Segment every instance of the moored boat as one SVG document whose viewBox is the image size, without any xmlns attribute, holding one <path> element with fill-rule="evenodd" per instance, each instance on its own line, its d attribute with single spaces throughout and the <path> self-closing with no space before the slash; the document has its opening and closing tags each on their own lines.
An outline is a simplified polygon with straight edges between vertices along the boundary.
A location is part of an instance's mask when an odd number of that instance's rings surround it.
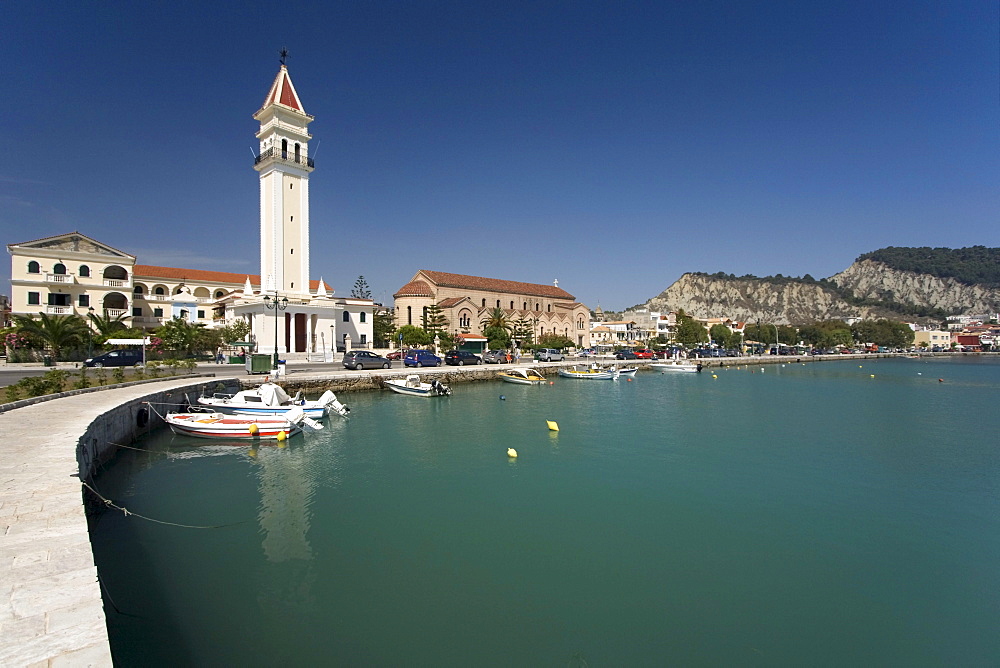
<svg viewBox="0 0 1000 668">
<path fill-rule="evenodd" d="M 506 382 L 531 385 L 543 384 L 547 380 L 536 369 L 511 368 L 497 374 L 500 379 Z"/>
<path fill-rule="evenodd" d="M 587 367 L 574 366 L 568 369 L 564 368 L 558 368 L 558 374 L 563 377 L 590 380 L 610 380 L 617 379 L 621 373 L 616 369 L 603 369 L 592 366 Z"/>
<path fill-rule="evenodd" d="M 299 409 L 282 416 L 252 416 L 232 415 L 215 412 L 185 412 L 167 413 L 162 417 L 175 434 L 204 438 L 225 439 L 282 440 L 301 432 L 304 425 L 314 429 L 323 429 L 322 425 L 308 417 Z"/>
<path fill-rule="evenodd" d="M 307 400 L 302 397 L 300 392 L 291 398 L 278 384 L 266 382 L 255 388 L 242 390 L 234 394 L 217 393 L 210 397 L 203 396 L 198 398 L 198 404 L 209 407 L 221 413 L 245 415 L 284 415 L 296 408 L 300 409 L 311 419 L 320 419 L 332 412 L 346 417 L 350 409 L 338 401 L 334 393 L 328 389 L 318 400 Z"/>
<path fill-rule="evenodd" d="M 702 371 L 702 364 L 683 360 L 670 360 L 651 364 L 650 368 L 658 370 L 662 372 L 679 372 L 696 373 Z"/>
<path fill-rule="evenodd" d="M 430 383 L 421 382 L 419 375 L 413 374 L 408 376 L 403 380 L 395 379 L 385 381 L 385 385 L 390 389 L 398 393 L 406 395 L 427 397 L 442 396 L 446 396 L 452 393 L 451 388 L 441 383 L 437 379 L 433 379 Z"/>
</svg>

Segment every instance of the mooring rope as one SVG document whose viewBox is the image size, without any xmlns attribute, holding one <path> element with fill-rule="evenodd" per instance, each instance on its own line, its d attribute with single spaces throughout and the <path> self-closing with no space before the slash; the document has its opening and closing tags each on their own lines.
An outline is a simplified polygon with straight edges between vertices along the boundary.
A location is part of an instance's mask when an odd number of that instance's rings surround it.
<svg viewBox="0 0 1000 668">
<path fill-rule="evenodd" d="M 107 506 L 122 511 L 125 517 L 132 516 L 149 521 L 160 524 L 184 528 L 201 529 L 214 529 L 231 527 L 246 523 L 247 520 L 228 524 L 205 526 L 183 524 L 165 521 L 152 518 L 130 511 L 126 508 L 116 505 L 110 500 L 104 497 L 90 485 L 86 482 L 81 482 L 81 484 L 92 492 L 96 496 Z"/>
</svg>

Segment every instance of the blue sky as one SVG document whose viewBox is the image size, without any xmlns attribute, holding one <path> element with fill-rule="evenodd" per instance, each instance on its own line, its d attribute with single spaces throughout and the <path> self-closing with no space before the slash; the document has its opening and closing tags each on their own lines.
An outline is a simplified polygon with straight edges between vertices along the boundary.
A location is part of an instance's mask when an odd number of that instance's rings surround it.
<svg viewBox="0 0 1000 668">
<path fill-rule="evenodd" d="M 258 178 L 251 165 L 257 111 L 278 69 L 278 50 L 287 46 L 289 71 L 312 122 L 311 271 L 344 295 L 363 274 L 378 300 L 388 300 L 419 268 L 559 285 L 590 306 L 619 309 L 651 299 L 687 271 L 826 277 L 845 269 L 860 254 L 886 246 L 1000 246 L 1000 23 L 997 2 L 417 2 L 14 2 L 2 12 L 5 159 L 0 166 L 0 229 L 7 244 L 77 230 L 138 256 L 139 263 L 258 273 Z"/>
</svg>

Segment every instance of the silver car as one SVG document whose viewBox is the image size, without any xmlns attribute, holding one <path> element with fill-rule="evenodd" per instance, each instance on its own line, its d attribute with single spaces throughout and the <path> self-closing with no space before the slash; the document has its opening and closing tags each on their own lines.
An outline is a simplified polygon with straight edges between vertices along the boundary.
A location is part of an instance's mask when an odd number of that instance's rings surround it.
<svg viewBox="0 0 1000 668">
<path fill-rule="evenodd" d="M 392 363 L 389 359 L 380 356 L 368 351 L 361 350 L 361 351 L 356 350 L 345 353 L 343 360 L 343 366 L 349 369 L 356 369 L 361 370 L 365 369 L 386 368 L 391 368 Z"/>
<path fill-rule="evenodd" d="M 540 349 L 536 351 L 535 356 L 536 360 L 541 361 L 562 361 L 565 359 L 563 354 L 559 350 L 553 349 Z"/>
</svg>

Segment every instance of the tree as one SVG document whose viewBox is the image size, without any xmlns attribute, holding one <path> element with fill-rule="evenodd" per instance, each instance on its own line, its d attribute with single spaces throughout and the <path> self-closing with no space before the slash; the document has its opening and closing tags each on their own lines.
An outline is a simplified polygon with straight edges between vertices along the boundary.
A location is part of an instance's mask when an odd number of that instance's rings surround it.
<svg viewBox="0 0 1000 668">
<path fill-rule="evenodd" d="M 118 316 L 113 318 L 107 314 L 103 315 L 99 315 L 95 313 L 87 313 L 90 324 L 96 333 L 103 339 L 111 338 L 122 331 L 128 329 L 123 320 L 125 316 L 123 313 Z"/>
<path fill-rule="evenodd" d="M 686 346 L 694 346 L 700 343 L 704 343 L 708 341 L 708 333 L 702 325 L 679 310 L 677 317 L 676 340 Z"/>
<path fill-rule="evenodd" d="M 492 326 L 487 328 L 483 331 L 483 335 L 488 339 L 488 347 L 493 350 L 510 348 L 511 342 L 510 330 L 502 327 Z"/>
<path fill-rule="evenodd" d="M 404 346 L 417 346 L 428 345 L 432 342 L 433 338 L 428 332 L 421 328 L 413 325 L 404 325 L 398 328 L 397 334 L 402 336 L 402 342 Z"/>
<path fill-rule="evenodd" d="M 511 333 L 513 328 L 507 315 L 501 308 L 495 307 L 486 312 L 480 320 L 480 327 L 483 334 L 488 340 L 488 344 L 491 349 L 500 349 L 509 348 L 511 341 Z"/>
<path fill-rule="evenodd" d="M 383 308 L 376 306 L 373 316 L 373 337 L 376 347 L 387 347 L 389 341 L 393 336 L 396 330 L 393 315 L 390 309 Z"/>
<path fill-rule="evenodd" d="M 447 319 L 437 305 L 432 305 L 427 307 L 422 317 L 422 324 L 423 328 L 430 336 L 432 340 L 435 335 L 441 337 L 446 333 L 449 323 Z"/>
<path fill-rule="evenodd" d="M 38 321 L 30 316 L 14 315 L 13 319 L 20 333 L 24 333 L 30 338 L 37 338 L 51 351 L 54 358 L 58 360 L 63 349 L 80 345 L 88 338 L 88 328 L 83 318 L 77 315 L 50 315 L 40 311 Z"/>
<path fill-rule="evenodd" d="M 227 344 L 231 344 L 240 341 L 246 341 L 250 333 L 250 324 L 245 318 L 237 318 L 220 329 L 222 340 Z"/>
<path fill-rule="evenodd" d="M 369 286 L 363 275 L 360 275 L 356 281 L 350 295 L 352 298 L 365 299 L 371 299 L 372 294 Z"/>
<path fill-rule="evenodd" d="M 512 330 L 511 334 L 512 338 L 517 340 L 521 346 L 526 346 L 532 344 L 534 337 L 534 324 L 532 319 L 522 317 L 512 323 Z"/>
<path fill-rule="evenodd" d="M 805 343 L 818 348 L 828 349 L 838 346 L 849 346 L 853 344 L 853 338 L 850 327 L 844 322 L 840 320 L 829 320 L 827 321 L 817 321 L 803 327 L 799 330 L 799 337 Z"/>
<path fill-rule="evenodd" d="M 732 331 L 729 327 L 721 324 L 715 324 L 710 328 L 709 333 L 710 339 L 716 343 L 720 347 L 728 349 L 736 347 L 739 343 L 740 336 Z"/>
<path fill-rule="evenodd" d="M 540 336 L 537 347 L 542 348 L 562 349 L 574 346 L 574 342 L 565 336 L 553 333 L 547 333 Z"/>
<path fill-rule="evenodd" d="M 910 347 L 916 335 L 909 326 L 903 323 L 886 319 L 878 320 L 861 320 L 852 327 L 852 333 L 855 339 L 861 343 L 873 344 L 881 347 L 898 348 Z"/>
<path fill-rule="evenodd" d="M 192 354 L 196 350 L 206 350 L 200 347 L 204 342 L 204 337 L 199 333 L 205 328 L 202 323 L 193 324 L 181 318 L 172 318 L 154 331 L 163 342 L 164 348 L 188 355 Z"/>
</svg>

